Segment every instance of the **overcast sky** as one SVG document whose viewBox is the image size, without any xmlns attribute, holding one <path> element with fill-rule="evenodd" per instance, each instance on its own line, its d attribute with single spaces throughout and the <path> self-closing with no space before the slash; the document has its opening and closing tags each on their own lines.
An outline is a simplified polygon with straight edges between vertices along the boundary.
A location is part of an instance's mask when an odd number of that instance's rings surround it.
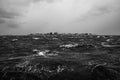
<svg viewBox="0 0 120 80">
<path fill-rule="evenodd" d="M 120 0 L 0 0 L 0 34 L 23 34 L 49 32 L 71 33 L 84 33 L 89 32 L 87 33 L 102 34 L 119 34 L 120 36 Z"/>
</svg>

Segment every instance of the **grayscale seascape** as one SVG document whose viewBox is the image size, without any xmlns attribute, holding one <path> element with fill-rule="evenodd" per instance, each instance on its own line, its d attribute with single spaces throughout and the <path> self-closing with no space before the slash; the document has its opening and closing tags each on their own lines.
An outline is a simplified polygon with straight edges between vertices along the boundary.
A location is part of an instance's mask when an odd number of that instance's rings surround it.
<svg viewBox="0 0 120 80">
<path fill-rule="evenodd" d="M 120 80 L 120 0 L 0 0 L 0 80 Z"/>
</svg>

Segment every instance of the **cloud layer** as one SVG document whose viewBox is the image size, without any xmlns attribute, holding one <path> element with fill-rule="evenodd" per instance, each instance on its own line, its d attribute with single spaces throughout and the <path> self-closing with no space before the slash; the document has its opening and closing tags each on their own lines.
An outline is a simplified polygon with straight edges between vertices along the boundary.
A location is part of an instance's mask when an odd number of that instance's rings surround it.
<svg viewBox="0 0 120 80">
<path fill-rule="evenodd" d="M 54 0 L 0 0 L 0 24 L 3 23 L 7 22 L 7 20 L 13 20 L 20 17 L 24 16 L 24 13 L 27 12 L 27 8 L 29 7 L 31 3 L 44 2 L 48 2 L 48 3 L 56 1 Z"/>
<path fill-rule="evenodd" d="M 115 26 L 118 26 L 119 21 L 117 24 L 116 22 L 120 17 L 119 18 L 120 8 L 120 1 L 118 0 L 0 0 L 0 28 L 2 23 L 10 27 L 14 27 L 19 26 L 20 28 L 10 31 L 15 33 L 16 31 L 21 33 L 40 32 L 48 32 L 52 31 L 65 32 L 93 32 L 93 33 L 99 30 L 101 30 L 101 34 L 103 29 L 107 29 L 103 32 L 107 31 L 108 28 L 113 29 L 112 26 L 104 26 L 107 24 L 106 22 L 114 24 L 114 28 Z M 119 27 L 115 27 L 117 28 Z"/>
</svg>

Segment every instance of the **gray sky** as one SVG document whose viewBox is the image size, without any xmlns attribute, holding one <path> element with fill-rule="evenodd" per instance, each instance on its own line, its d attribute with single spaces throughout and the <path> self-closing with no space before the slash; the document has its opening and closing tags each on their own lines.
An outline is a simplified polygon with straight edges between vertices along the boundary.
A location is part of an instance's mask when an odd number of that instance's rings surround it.
<svg viewBox="0 0 120 80">
<path fill-rule="evenodd" d="M 120 36 L 120 0 L 0 0 L 0 34 L 25 34 L 41 32 L 51 32 L 76 33 L 76 32 L 80 33 L 84 33 L 89 32 L 87 33 L 102 34 L 119 34 Z"/>
</svg>

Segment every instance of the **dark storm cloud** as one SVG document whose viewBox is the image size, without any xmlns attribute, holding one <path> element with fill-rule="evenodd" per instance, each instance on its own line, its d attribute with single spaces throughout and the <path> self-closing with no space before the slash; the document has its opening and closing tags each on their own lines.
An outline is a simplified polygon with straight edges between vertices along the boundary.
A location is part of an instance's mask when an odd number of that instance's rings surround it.
<svg viewBox="0 0 120 80">
<path fill-rule="evenodd" d="M 9 27 L 14 28 L 16 28 L 20 26 L 16 23 L 7 23 Z"/>
<path fill-rule="evenodd" d="M 10 20 L 12 21 L 19 17 L 23 16 L 23 9 L 27 6 L 29 6 L 26 4 L 30 4 L 30 1 L 28 0 L 17 0 L 19 1 L 15 0 L 0 0 L 0 24 L 4 23 L 7 24 L 8 24 Z M 14 25 L 12 22 L 11 24 L 13 25 L 7 25 L 11 27 L 12 26 L 18 26 L 16 24 Z"/>
<path fill-rule="evenodd" d="M 0 20 L 0 24 L 5 23 L 5 20 L 1 19 Z"/>
<path fill-rule="evenodd" d="M 95 11 L 91 13 L 91 14 L 96 16 L 101 15 L 107 14 L 111 12 L 112 12 L 111 8 L 107 7 L 97 7 L 99 8 L 95 8 L 94 10 Z"/>
<path fill-rule="evenodd" d="M 97 17 L 108 15 L 112 13 L 116 13 L 120 11 L 120 7 L 108 6 L 96 6 L 94 7 L 84 15 L 78 19 L 76 20 L 81 21 L 83 21 L 91 19 Z"/>
<path fill-rule="evenodd" d="M 12 20 L 17 17 L 21 15 L 19 13 L 6 11 L 5 9 L 0 8 L 0 24 L 6 23 L 8 20 Z M 11 26 L 15 26 L 17 25 L 13 25 Z"/>
<path fill-rule="evenodd" d="M 5 10 L 1 8 L 0 9 L 0 18 L 6 18 L 10 19 L 11 18 L 16 18 L 14 17 L 21 15 L 19 13 L 11 12 L 13 11 L 10 12 Z"/>
<path fill-rule="evenodd" d="M 113 12 L 117 13 L 120 9 L 120 6 L 115 6 L 118 5 L 117 3 L 115 4 L 110 4 L 112 5 L 108 4 L 99 6 L 94 6 L 90 13 L 94 16 L 94 15 L 97 16 L 108 14 Z"/>
<path fill-rule="evenodd" d="M 11 20 L 22 15 L 22 14 L 20 11 L 12 11 L 12 10 L 9 10 L 9 6 L 11 6 L 12 5 L 14 7 L 15 10 L 18 8 L 19 9 L 20 7 L 23 7 L 23 8 L 25 7 L 26 8 L 26 6 L 29 6 L 30 3 L 42 2 L 42 1 L 46 1 L 46 2 L 53 2 L 54 0 L 18 0 L 18 1 L 15 0 L 15 1 L 14 0 L 6 0 L 5 2 L 4 0 L 0 0 L 0 4 L 1 6 L 0 6 L 0 25 L 1 23 L 5 23 L 8 18 L 10 20 L 11 19 Z M 4 6 L 6 7 L 6 6 L 8 6 L 7 8 L 4 8 Z M 12 26 L 14 26 L 13 23 Z M 19 7 L 19 8 L 18 7 Z M 6 20 L 5 19 L 6 19 Z M 11 25 L 10 26 L 11 26 Z M 16 26 L 16 25 L 15 26 Z"/>
</svg>

